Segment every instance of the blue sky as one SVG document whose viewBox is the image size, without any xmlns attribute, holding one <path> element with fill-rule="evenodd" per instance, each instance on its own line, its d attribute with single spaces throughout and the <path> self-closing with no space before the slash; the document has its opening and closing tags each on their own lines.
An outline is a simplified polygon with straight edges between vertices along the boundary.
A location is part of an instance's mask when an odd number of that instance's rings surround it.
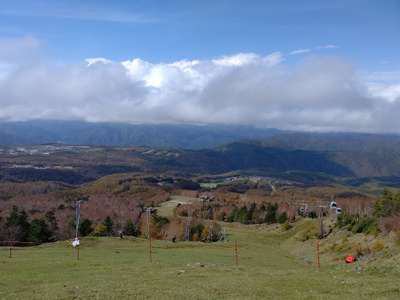
<svg viewBox="0 0 400 300">
<path fill-rule="evenodd" d="M 92 0 L 86 1 L 68 0 L 0 0 L 0 121 L 39 119 L 67 119 L 95 122 L 164 123 L 197 123 L 248 124 L 286 129 L 324 131 L 400 132 L 400 9 L 400 0 L 339 0 L 335 1 L 295 0 L 266 1 L 252 0 L 152 1 Z"/>
<path fill-rule="evenodd" d="M 84 1 L 2 0 L 0 7 L 0 36 L 13 36 L 30 35 L 40 40 L 48 54 L 56 59 L 68 61 L 81 60 L 87 57 L 98 56 L 119 60 L 138 57 L 155 62 L 183 59 L 202 59 L 242 52 L 252 52 L 263 54 L 275 51 L 288 52 L 298 49 L 308 49 L 330 44 L 340 46 L 331 53 L 341 55 L 363 68 L 376 69 L 387 69 L 400 66 L 400 1 L 396 0 L 375 1 L 359 0 L 327 1 L 205 1 Z"/>
</svg>

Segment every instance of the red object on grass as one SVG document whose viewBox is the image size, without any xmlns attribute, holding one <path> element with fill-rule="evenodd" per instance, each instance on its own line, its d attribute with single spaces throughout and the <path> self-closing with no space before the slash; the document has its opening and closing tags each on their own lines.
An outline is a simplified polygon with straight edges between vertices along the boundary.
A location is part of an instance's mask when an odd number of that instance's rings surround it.
<svg viewBox="0 0 400 300">
<path fill-rule="evenodd" d="M 356 257 L 351 255 L 350 255 L 345 258 L 345 262 L 349 264 L 350 263 L 354 263 L 356 261 Z"/>
</svg>

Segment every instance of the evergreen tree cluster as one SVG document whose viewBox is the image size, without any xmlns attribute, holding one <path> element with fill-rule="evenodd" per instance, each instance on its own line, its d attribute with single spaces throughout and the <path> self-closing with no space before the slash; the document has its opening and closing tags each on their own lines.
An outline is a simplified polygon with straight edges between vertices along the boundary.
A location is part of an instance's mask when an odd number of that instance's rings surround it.
<svg viewBox="0 0 400 300">
<path fill-rule="evenodd" d="M 1 233 L 1 239 L 5 240 L 23 242 L 41 243 L 55 241 L 56 239 L 56 233 L 58 229 L 57 222 L 54 211 L 50 211 L 42 218 L 35 218 L 30 221 L 28 215 L 24 209 L 20 209 L 16 206 L 13 206 L 8 216 L 1 225 L 2 228 Z"/>
<path fill-rule="evenodd" d="M 93 227 L 93 223 L 88 219 L 87 222 L 83 221 L 80 227 L 80 232 L 81 236 L 89 235 L 100 236 L 112 236 L 121 233 L 128 236 L 135 236 L 135 237 L 140 235 L 140 231 L 138 225 L 134 223 L 131 219 L 128 219 L 122 229 L 123 230 L 117 230 L 121 225 L 115 225 L 114 222 L 110 216 L 107 216 L 102 222 L 98 224 Z M 83 226 L 85 224 L 88 226 Z"/>
<path fill-rule="evenodd" d="M 59 229 L 55 213 L 53 210 L 47 212 L 43 217 L 30 219 L 26 211 L 15 206 L 13 206 L 9 213 L 9 215 L 2 219 L 0 216 L 0 240 L 7 241 L 22 242 L 43 243 L 56 241 L 59 236 Z M 100 224 L 94 224 L 94 222 L 86 218 L 81 220 L 78 230 L 81 237 L 90 235 L 101 236 L 111 236 L 116 234 L 115 226 L 113 220 L 108 216 Z M 123 235 L 135 236 L 139 236 L 140 234 L 139 226 L 131 220 L 127 220 L 126 224 L 122 229 Z M 74 219 L 71 219 L 68 226 L 73 233 L 76 225 Z"/>
<path fill-rule="evenodd" d="M 288 219 L 287 212 L 279 213 L 278 210 L 278 203 L 268 203 L 259 207 L 257 207 L 255 203 L 254 203 L 249 206 L 243 206 L 240 208 L 235 205 L 231 212 L 228 216 L 226 220 L 229 222 L 239 222 L 243 224 L 260 224 L 265 223 L 269 224 L 278 223 L 285 223 Z"/>
</svg>

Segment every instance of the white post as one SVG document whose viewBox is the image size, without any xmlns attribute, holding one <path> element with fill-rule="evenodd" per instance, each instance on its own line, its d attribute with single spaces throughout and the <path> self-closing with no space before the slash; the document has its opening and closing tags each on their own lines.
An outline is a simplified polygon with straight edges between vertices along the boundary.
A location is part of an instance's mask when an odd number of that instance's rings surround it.
<svg viewBox="0 0 400 300">
<path fill-rule="evenodd" d="M 76 202 L 76 231 L 75 238 L 78 239 L 79 228 L 80 218 L 80 205 L 81 201 L 79 200 L 77 201 Z"/>
</svg>

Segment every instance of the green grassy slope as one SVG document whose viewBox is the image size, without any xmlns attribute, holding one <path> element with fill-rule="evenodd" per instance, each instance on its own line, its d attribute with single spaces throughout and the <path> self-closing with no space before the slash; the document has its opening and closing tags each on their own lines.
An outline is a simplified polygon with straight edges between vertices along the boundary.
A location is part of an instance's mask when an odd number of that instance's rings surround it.
<svg viewBox="0 0 400 300">
<path fill-rule="evenodd" d="M 353 266 L 323 264 L 319 272 L 313 264 L 309 264 L 291 255 L 285 242 L 291 233 L 280 234 L 272 231 L 250 227 L 227 225 L 230 241 L 212 244 L 192 243 L 173 243 L 165 241 L 155 241 L 153 263 L 149 263 L 147 252 L 147 242 L 143 240 L 120 240 L 116 238 L 90 238 L 83 240 L 79 262 L 73 256 L 73 252 L 67 242 L 62 242 L 14 251 L 13 259 L 8 258 L 7 248 L 0 249 L 0 299 L 195 299 L 399 299 L 400 293 L 397 277 L 390 273 L 380 274 L 366 272 L 356 273 Z M 240 257 L 238 267 L 234 266 L 232 240 L 238 240 Z"/>
</svg>

